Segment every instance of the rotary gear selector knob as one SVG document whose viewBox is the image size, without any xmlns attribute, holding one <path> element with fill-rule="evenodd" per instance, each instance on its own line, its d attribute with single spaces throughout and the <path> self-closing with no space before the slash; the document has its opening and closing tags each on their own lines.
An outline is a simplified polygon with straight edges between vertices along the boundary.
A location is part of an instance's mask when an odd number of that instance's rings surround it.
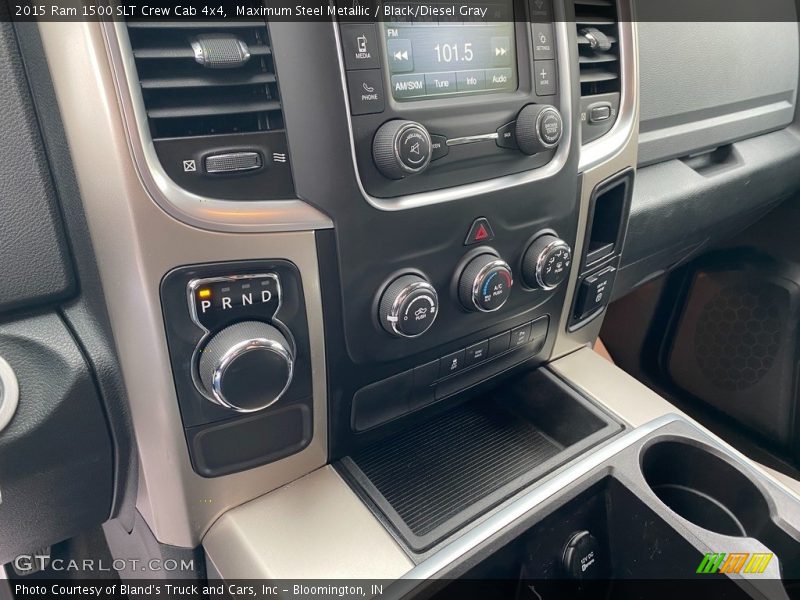
<svg viewBox="0 0 800 600">
<path fill-rule="evenodd" d="M 540 288 L 546 290 L 553 290 L 565 280 L 568 275 L 572 259 L 572 249 L 565 241 L 552 234 L 544 234 L 533 241 L 524 254 L 522 265 L 522 273 L 524 282 L 531 288 Z"/>
<path fill-rule="evenodd" d="M 213 336 L 202 351 L 198 366 L 199 378 L 210 400 L 219 405 L 243 413 L 254 412 L 268 407 L 278 401 L 288 388 L 292 380 L 294 357 L 292 346 L 283 334 L 275 326 L 259 321 L 243 321 L 225 328 Z"/>
<path fill-rule="evenodd" d="M 381 296 L 379 303 L 379 320 L 383 328 L 392 335 L 399 337 L 412 338 L 420 336 L 430 328 L 438 315 L 439 304 L 438 295 L 434 287 L 420 275 L 408 274 L 395 279 L 385 290 Z"/>
<path fill-rule="evenodd" d="M 515 133 L 516 141 L 519 148 L 524 154 L 532 155 L 549 150 L 557 146 L 561 138 L 563 130 L 563 122 L 560 112 L 554 106 L 543 104 L 529 104 L 521 110 L 516 120 Z"/>
<path fill-rule="evenodd" d="M 413 121 L 403 120 L 393 120 L 385 123 L 378 129 L 373 140 L 373 158 L 378 169 L 386 177 L 392 179 L 401 179 L 409 175 L 418 174 L 425 170 L 430 162 L 432 154 L 432 143 L 430 135 L 426 128 L 422 125 Z"/>
<path fill-rule="evenodd" d="M 469 262 L 464 269 L 459 279 L 458 290 L 459 299 L 464 307 L 471 311 L 492 312 L 500 309 L 507 302 L 513 282 L 513 276 L 510 266 L 495 254 L 487 253 L 476 257 Z"/>
</svg>

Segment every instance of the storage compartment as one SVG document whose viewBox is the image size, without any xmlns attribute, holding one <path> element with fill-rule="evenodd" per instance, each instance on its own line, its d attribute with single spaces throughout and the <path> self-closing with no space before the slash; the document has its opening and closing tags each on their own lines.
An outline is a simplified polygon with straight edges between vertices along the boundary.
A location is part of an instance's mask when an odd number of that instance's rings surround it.
<svg viewBox="0 0 800 600">
<path fill-rule="evenodd" d="M 800 572 L 800 540 L 794 538 L 775 523 L 770 506 L 763 492 L 752 482 L 750 477 L 721 457 L 708 446 L 672 440 L 657 442 L 644 449 L 641 465 L 643 474 L 649 486 L 662 502 L 681 517 L 702 528 L 723 535 L 755 538 L 769 548 L 780 561 L 782 575 L 786 578 L 795 578 Z"/>
<path fill-rule="evenodd" d="M 704 555 L 647 505 L 641 497 L 613 477 L 605 477 L 560 506 L 549 509 L 536 524 L 523 531 L 441 590 L 430 595 L 436 600 L 474 598 L 532 600 L 552 598 L 587 599 L 696 598 L 700 597 L 736 599 L 751 598 L 732 581 L 719 574 L 697 574 L 697 568 Z"/>
<path fill-rule="evenodd" d="M 615 253 L 619 253 L 628 216 L 631 195 L 632 173 L 629 171 L 597 186 L 592 195 L 590 204 L 587 233 L 584 253 L 583 270 L 593 266 Z"/>
<path fill-rule="evenodd" d="M 401 539 L 415 552 L 424 552 L 449 535 L 499 504 L 520 489 L 545 475 L 578 454 L 621 430 L 620 425 L 547 371 L 541 370 L 526 375 L 490 392 L 377 442 L 355 456 L 343 459 L 337 467 L 382 518 L 388 520 Z"/>
</svg>

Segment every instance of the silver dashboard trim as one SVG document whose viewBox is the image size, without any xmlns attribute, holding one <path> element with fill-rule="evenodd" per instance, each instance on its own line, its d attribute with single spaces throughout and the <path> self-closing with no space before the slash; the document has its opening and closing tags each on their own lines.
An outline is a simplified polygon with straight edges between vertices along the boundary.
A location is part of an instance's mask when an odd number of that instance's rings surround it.
<svg viewBox="0 0 800 600">
<path fill-rule="evenodd" d="M 356 156 L 352 117 L 348 109 L 347 118 L 351 157 L 356 176 L 357 183 L 364 199 L 377 209 L 387 211 L 404 210 L 434 204 L 453 201 L 472 196 L 476 196 L 546 179 L 560 172 L 566 163 L 573 137 L 571 119 L 566 119 L 561 143 L 553 158 L 545 165 L 536 169 L 449 188 L 390 198 L 378 198 L 370 195 L 364 188 Z M 558 85 L 561 92 L 559 109 L 562 114 L 572 115 L 572 87 L 570 79 L 570 51 L 569 24 L 563 20 L 563 9 L 557 2 L 556 11 L 556 29 Z M 337 48 L 342 92 L 349 109 L 349 98 L 341 37 L 337 21 L 332 21 L 332 26 Z"/>
<path fill-rule="evenodd" d="M 637 118 L 638 72 L 636 31 L 631 6 L 632 0 L 621 0 L 617 2 L 618 10 L 619 44 L 621 84 L 620 104 L 616 121 L 608 132 L 599 138 L 582 146 L 580 153 L 579 172 L 583 173 L 609 160 L 625 148 L 634 132 Z"/>
<path fill-rule="evenodd" d="M 120 102 L 130 149 L 139 175 L 146 190 L 159 207 L 175 219 L 202 229 L 234 232 L 238 231 L 259 232 L 295 231 L 333 228 L 332 221 L 326 215 L 299 199 L 263 201 L 235 201 L 215 199 L 192 193 L 177 185 L 167 174 L 159 161 L 149 129 L 147 118 L 125 23 L 121 21 L 102 21 L 102 30 Z"/>
</svg>

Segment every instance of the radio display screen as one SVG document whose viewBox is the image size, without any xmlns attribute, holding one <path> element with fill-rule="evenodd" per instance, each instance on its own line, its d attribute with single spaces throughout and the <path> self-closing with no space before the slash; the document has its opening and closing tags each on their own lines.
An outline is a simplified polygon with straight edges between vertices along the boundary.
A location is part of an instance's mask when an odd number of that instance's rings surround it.
<svg viewBox="0 0 800 600">
<path fill-rule="evenodd" d="M 465 9 L 456 5 L 417 5 L 416 17 L 409 8 L 414 5 L 403 3 L 385 5 L 385 21 L 382 26 L 386 45 L 386 57 L 392 95 L 398 101 L 492 92 L 508 92 L 517 90 L 516 51 L 512 0 L 500 0 L 482 5 L 469 3 L 470 14 L 458 14 Z"/>
</svg>

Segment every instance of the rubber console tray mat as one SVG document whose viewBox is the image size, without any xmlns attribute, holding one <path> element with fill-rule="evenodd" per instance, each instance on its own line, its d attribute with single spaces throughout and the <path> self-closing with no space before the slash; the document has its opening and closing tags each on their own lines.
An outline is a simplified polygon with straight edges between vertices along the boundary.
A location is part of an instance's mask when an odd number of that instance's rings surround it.
<svg viewBox="0 0 800 600">
<path fill-rule="evenodd" d="M 547 433 L 525 414 L 509 410 L 507 404 L 481 398 L 453 409 L 390 436 L 339 463 L 340 470 L 355 486 L 357 491 L 368 498 L 389 521 L 413 551 L 422 552 L 482 512 L 488 510 L 522 487 L 562 464 L 588 441 L 595 443 L 599 434 L 605 437 L 620 429 L 586 406 L 580 407 L 584 427 L 573 428 L 589 435 L 576 440 L 574 433 L 564 434 L 564 427 L 547 427 Z M 512 398 L 518 392 L 512 385 L 506 392 Z M 550 384 L 560 393 L 552 375 L 547 375 Z M 528 383 L 520 386 L 535 396 Z M 575 418 L 574 411 L 564 411 L 564 416 Z"/>
</svg>

